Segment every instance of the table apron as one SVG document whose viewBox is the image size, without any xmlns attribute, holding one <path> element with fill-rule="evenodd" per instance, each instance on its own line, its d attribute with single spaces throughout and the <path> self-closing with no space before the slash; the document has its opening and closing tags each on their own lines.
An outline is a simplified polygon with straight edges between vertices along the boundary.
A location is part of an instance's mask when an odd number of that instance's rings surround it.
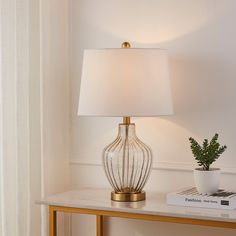
<svg viewBox="0 0 236 236">
<path fill-rule="evenodd" d="M 194 218 L 176 217 L 170 216 L 156 215 L 142 214 L 126 212 L 122 212 L 105 210 L 90 209 L 60 206 L 49 205 L 49 210 L 53 215 L 55 211 L 56 212 L 63 212 L 72 213 L 87 214 L 99 216 L 117 217 L 121 218 L 125 218 L 141 220 L 152 221 L 167 222 L 172 223 L 187 224 L 196 225 L 207 226 L 225 228 L 229 228 L 236 229 L 236 222 L 219 221 L 215 220 L 199 219 Z M 102 218 L 97 218 L 97 221 L 102 220 Z"/>
</svg>

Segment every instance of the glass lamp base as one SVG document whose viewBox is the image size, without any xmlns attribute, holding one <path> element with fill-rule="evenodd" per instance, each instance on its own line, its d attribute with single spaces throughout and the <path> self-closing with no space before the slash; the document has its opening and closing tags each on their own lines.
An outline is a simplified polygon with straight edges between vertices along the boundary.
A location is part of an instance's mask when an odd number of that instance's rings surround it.
<svg viewBox="0 0 236 236">
<path fill-rule="evenodd" d="M 129 122 L 128 118 L 126 123 L 119 125 L 119 130 L 117 138 L 103 150 L 103 164 L 106 175 L 114 191 L 111 194 L 111 200 L 119 202 L 135 202 L 145 200 L 145 193 L 143 190 L 145 184 L 150 174 L 152 163 L 152 154 L 151 149 L 138 138 L 135 133 L 135 124 Z"/>
<path fill-rule="evenodd" d="M 145 191 L 134 193 L 126 193 L 118 192 L 118 193 L 113 191 L 112 193 L 111 191 L 111 200 L 121 202 L 134 202 L 141 201 L 145 200 L 146 196 L 146 195 Z"/>
</svg>

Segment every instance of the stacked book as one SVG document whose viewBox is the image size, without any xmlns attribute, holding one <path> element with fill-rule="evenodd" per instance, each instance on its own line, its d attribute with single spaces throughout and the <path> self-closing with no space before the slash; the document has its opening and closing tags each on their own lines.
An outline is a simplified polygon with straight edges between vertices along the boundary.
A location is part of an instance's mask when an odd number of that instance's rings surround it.
<svg viewBox="0 0 236 236">
<path fill-rule="evenodd" d="M 224 209 L 236 209 L 236 192 L 223 190 L 223 189 L 218 190 L 216 193 L 209 195 L 203 195 L 198 193 L 195 187 L 190 187 L 192 188 L 182 189 L 182 190 L 170 193 L 167 194 L 167 204 L 174 205 L 186 206 L 199 207 L 209 208 Z"/>
</svg>

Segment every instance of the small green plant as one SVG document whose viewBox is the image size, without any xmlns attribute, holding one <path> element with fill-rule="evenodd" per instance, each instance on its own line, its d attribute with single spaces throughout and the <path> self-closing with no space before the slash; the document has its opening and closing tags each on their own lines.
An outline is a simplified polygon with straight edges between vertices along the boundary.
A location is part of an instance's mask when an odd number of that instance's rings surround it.
<svg viewBox="0 0 236 236">
<path fill-rule="evenodd" d="M 210 165 L 218 159 L 221 154 L 225 151 L 227 147 L 226 145 L 222 146 L 221 147 L 217 140 L 219 135 L 216 133 L 213 137 L 210 142 L 206 139 L 204 139 L 202 146 L 194 139 L 191 136 L 189 139 L 191 145 L 191 149 L 196 161 L 197 161 L 198 165 L 202 167 L 202 169 L 207 171 L 210 169 Z"/>
</svg>

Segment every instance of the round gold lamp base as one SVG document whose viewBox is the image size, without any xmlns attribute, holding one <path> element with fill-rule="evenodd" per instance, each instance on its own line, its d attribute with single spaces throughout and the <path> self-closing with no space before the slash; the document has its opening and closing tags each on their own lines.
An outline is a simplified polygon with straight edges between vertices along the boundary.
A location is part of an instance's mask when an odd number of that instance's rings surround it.
<svg viewBox="0 0 236 236">
<path fill-rule="evenodd" d="M 143 191 L 139 193 L 123 193 L 119 192 L 119 193 L 113 191 L 112 193 L 111 191 L 111 200 L 121 202 L 134 202 L 141 201 L 145 200 L 146 196 L 145 192 Z"/>
</svg>

